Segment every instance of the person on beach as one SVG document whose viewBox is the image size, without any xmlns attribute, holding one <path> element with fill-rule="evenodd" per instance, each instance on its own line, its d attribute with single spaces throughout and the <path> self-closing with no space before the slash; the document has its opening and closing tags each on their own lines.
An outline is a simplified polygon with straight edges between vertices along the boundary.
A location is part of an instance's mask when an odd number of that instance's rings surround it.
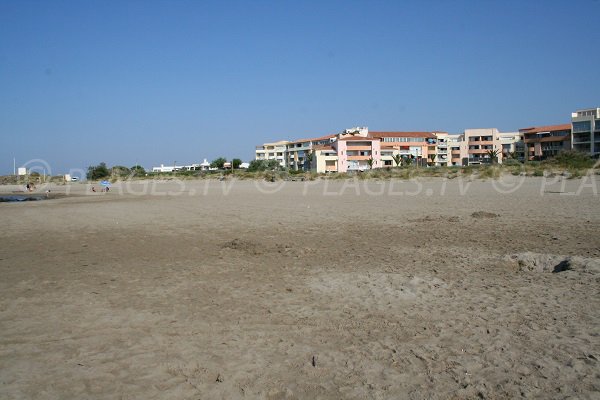
<svg viewBox="0 0 600 400">
<path fill-rule="evenodd" d="M 30 185 L 28 182 L 26 186 L 26 191 L 29 192 L 31 191 Z"/>
</svg>

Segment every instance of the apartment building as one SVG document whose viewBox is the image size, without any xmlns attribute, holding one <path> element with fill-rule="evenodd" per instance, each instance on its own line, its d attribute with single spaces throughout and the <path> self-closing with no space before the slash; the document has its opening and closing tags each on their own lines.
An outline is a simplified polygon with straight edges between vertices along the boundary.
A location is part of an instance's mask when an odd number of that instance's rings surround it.
<svg viewBox="0 0 600 400">
<path fill-rule="evenodd" d="M 438 166 L 446 166 L 451 165 L 451 152 L 449 146 L 449 139 L 448 141 L 449 134 L 446 132 L 435 132 L 434 134 L 437 140 L 436 147 L 436 156 L 434 159 L 434 164 Z"/>
<path fill-rule="evenodd" d="M 394 156 L 399 155 L 404 158 L 409 157 L 416 163 L 425 166 L 430 154 L 436 154 L 436 135 L 432 132 L 405 132 L 397 131 L 395 132 L 370 132 L 369 136 L 380 140 L 382 167 L 391 167 L 395 165 Z"/>
<path fill-rule="evenodd" d="M 369 131 L 367 127 L 356 127 L 342 131 L 341 133 L 293 141 L 283 141 L 265 144 L 256 148 L 256 159 L 278 159 L 282 166 L 296 170 L 313 170 L 317 172 L 338 172 L 361 171 L 374 168 L 390 168 L 396 166 L 397 157 L 410 158 L 413 164 L 424 166 L 456 166 L 486 164 L 492 162 L 490 154 L 496 154 L 497 161 L 501 163 L 503 158 L 519 153 L 524 154 L 523 146 L 519 144 L 522 137 L 522 132 L 499 133 L 496 128 L 468 129 L 461 134 L 451 134 L 441 132 Z"/>
<path fill-rule="evenodd" d="M 286 166 L 291 169 L 297 170 L 310 169 L 311 161 L 311 154 L 313 151 L 313 147 L 318 146 L 328 145 L 335 141 L 337 137 L 336 133 L 324 136 L 288 142 L 286 149 Z"/>
<path fill-rule="evenodd" d="M 463 158 L 463 165 L 473 165 L 488 164 L 492 162 L 490 155 L 490 152 L 496 151 L 500 153 L 500 144 L 498 136 L 499 131 L 495 128 L 485 128 L 483 129 L 465 129 L 463 137 L 463 142 L 461 145 L 461 155 Z M 501 162 L 500 157 L 497 161 Z"/>
<path fill-rule="evenodd" d="M 364 171 L 369 169 L 382 168 L 380 140 L 377 138 L 356 135 L 358 136 L 343 136 L 332 143 L 332 148 L 336 151 L 338 159 L 337 168 L 337 172 L 341 172 Z"/>
<path fill-rule="evenodd" d="M 589 109 L 583 109 L 572 113 L 571 120 L 571 145 L 573 150 L 584 152 L 596 157 L 600 154 L 600 108 L 593 108 Z"/>
<path fill-rule="evenodd" d="M 449 152 L 449 166 L 458 166 L 462 165 L 461 144 L 463 140 L 463 134 L 448 134 L 447 139 L 448 146 Z"/>
<path fill-rule="evenodd" d="M 528 160 L 543 160 L 555 156 L 561 151 L 571 149 L 571 124 L 554 125 L 524 128 L 518 131 L 523 136 L 524 152 L 524 157 Z"/>
<path fill-rule="evenodd" d="M 277 160 L 282 167 L 286 167 L 286 154 L 287 148 L 289 141 L 277 141 L 279 142 L 266 143 L 260 146 L 256 146 L 255 153 L 255 160 Z"/>
<path fill-rule="evenodd" d="M 501 156 L 502 160 L 509 159 L 515 159 L 520 161 L 524 160 L 524 151 L 523 135 L 519 132 L 499 132 L 498 135 L 501 151 Z"/>
</svg>

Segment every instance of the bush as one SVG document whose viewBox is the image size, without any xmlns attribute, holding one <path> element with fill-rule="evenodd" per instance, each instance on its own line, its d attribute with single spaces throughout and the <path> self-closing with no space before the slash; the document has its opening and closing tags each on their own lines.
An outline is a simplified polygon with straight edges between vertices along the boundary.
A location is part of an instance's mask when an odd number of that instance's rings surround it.
<svg viewBox="0 0 600 400">
<path fill-rule="evenodd" d="M 248 170 L 248 172 L 264 171 L 271 170 L 269 171 L 277 170 L 281 169 L 280 166 L 279 162 L 276 160 L 252 160 L 249 165 Z"/>
<path fill-rule="evenodd" d="M 548 163 L 557 165 L 561 167 L 568 168 L 577 168 L 581 169 L 592 168 L 594 165 L 594 159 L 589 155 L 581 152 L 568 150 L 569 151 L 562 151 L 556 156 L 552 159 L 548 160 Z"/>
<path fill-rule="evenodd" d="M 146 171 L 145 170 L 142 166 L 138 165 L 135 165 L 130 168 L 131 173 L 135 176 L 144 176 L 146 175 Z"/>
<path fill-rule="evenodd" d="M 88 167 L 88 171 L 86 176 L 88 180 L 97 180 L 105 178 L 109 176 L 110 174 L 109 170 L 104 162 L 103 162 L 96 166 L 90 166 Z"/>
<path fill-rule="evenodd" d="M 211 168 L 215 168 L 222 169 L 227 161 L 224 157 L 219 157 L 211 162 L 210 165 Z"/>
</svg>

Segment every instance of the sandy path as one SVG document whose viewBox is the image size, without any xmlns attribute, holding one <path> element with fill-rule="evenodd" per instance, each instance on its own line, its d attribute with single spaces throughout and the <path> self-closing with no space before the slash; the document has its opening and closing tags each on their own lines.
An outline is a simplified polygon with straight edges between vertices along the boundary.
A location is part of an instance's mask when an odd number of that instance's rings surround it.
<svg viewBox="0 0 600 400">
<path fill-rule="evenodd" d="M 490 181 L 453 181 L 387 182 L 290 182 L 280 186 L 249 182 L 196 182 L 156 184 L 154 196 L 143 183 L 130 186 L 137 194 L 120 194 L 118 184 L 109 195 L 82 196 L 23 204 L 0 204 L 0 215 L 4 228 L 0 236 L 0 397 L 9 399 L 124 398 L 196 399 L 201 398 L 511 398 L 519 396 L 553 398 L 598 398 L 600 389 L 600 272 L 593 268 L 600 257 L 600 207 L 592 186 L 581 188 L 581 180 L 549 182 L 530 177 L 514 193 L 498 194 Z M 528 252 L 583 257 L 589 264 L 558 273 L 519 270 L 506 255 Z M 71 194 L 87 194 L 85 185 L 72 185 Z M 472 217 L 475 211 L 495 213 L 498 217 Z"/>
</svg>

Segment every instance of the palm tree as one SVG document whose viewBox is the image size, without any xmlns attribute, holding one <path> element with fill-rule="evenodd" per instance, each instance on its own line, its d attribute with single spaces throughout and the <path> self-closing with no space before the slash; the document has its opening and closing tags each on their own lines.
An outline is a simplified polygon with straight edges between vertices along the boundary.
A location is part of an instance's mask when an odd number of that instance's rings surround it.
<svg viewBox="0 0 600 400">
<path fill-rule="evenodd" d="M 430 154 L 429 157 L 431 161 L 430 166 L 434 166 L 433 165 L 435 162 L 435 160 L 437 156 L 436 154 Z"/>
<path fill-rule="evenodd" d="M 369 164 L 369 169 L 372 169 L 374 162 L 374 160 L 371 156 L 367 161 L 368 166 Z"/>
<path fill-rule="evenodd" d="M 402 162 L 402 156 L 399 154 L 395 154 L 397 155 L 393 155 L 392 157 L 397 167 L 399 167 Z"/>
<path fill-rule="evenodd" d="M 498 156 L 500 153 L 500 151 L 496 149 L 491 149 L 486 152 L 486 154 L 491 160 L 492 165 L 493 164 L 497 163 Z"/>
<path fill-rule="evenodd" d="M 305 164 L 309 164 L 308 165 L 309 170 L 312 170 L 312 163 L 314 156 L 314 154 L 312 150 L 307 150 L 305 154 Z"/>
<path fill-rule="evenodd" d="M 406 166 L 410 166 L 412 164 L 412 160 L 411 156 L 406 156 L 408 157 L 403 157 L 403 164 Z"/>
</svg>

